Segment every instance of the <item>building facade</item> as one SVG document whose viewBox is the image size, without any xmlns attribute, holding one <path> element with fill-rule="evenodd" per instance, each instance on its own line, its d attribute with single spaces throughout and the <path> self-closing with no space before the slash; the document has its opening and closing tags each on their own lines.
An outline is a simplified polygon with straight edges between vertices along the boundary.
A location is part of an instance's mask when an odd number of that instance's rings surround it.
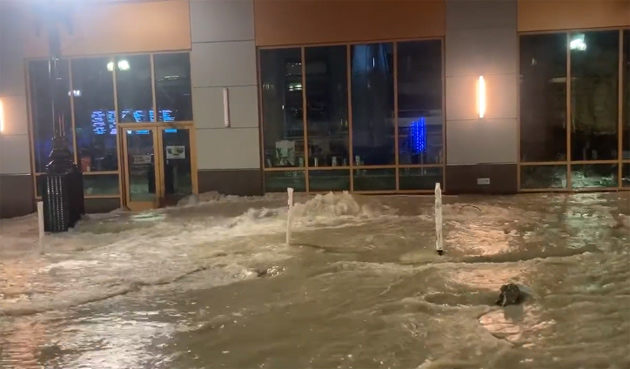
<svg viewBox="0 0 630 369">
<path fill-rule="evenodd" d="M 312 193 L 347 190 L 360 193 L 430 193 L 438 181 L 449 194 L 630 189 L 630 0 L 483 0 L 378 0 L 374 1 L 270 0 L 95 0 L 62 2 L 55 8 L 70 21 L 72 32 L 62 27 L 61 81 L 69 92 L 62 108 L 69 147 L 83 172 L 87 211 L 105 211 L 124 206 L 136 210 L 168 205 L 189 194 L 210 191 L 239 195 L 257 195 L 291 188 Z M 46 31 L 36 26 L 46 19 L 45 1 L 0 1 L 0 217 L 18 216 L 31 212 L 39 195 L 39 181 L 47 166 L 53 131 L 49 90 Z"/>
</svg>

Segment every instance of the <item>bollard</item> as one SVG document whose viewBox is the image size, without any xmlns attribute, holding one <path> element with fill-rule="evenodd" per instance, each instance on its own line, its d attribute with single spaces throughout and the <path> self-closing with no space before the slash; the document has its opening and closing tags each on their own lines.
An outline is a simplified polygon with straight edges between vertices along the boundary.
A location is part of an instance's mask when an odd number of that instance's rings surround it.
<svg viewBox="0 0 630 369">
<path fill-rule="evenodd" d="M 440 183 L 436 183 L 435 188 L 435 215 L 436 237 L 436 251 L 440 257 L 443 253 L 443 243 L 442 228 L 443 224 L 442 219 L 442 193 Z"/>
<path fill-rule="evenodd" d="M 45 233 L 44 222 L 44 205 L 43 201 L 38 201 L 37 204 L 38 227 L 39 231 L 39 238 L 40 240 L 44 238 Z"/>
<path fill-rule="evenodd" d="M 291 225 L 291 219 L 293 204 L 293 195 L 294 189 L 292 188 L 287 188 L 288 199 L 287 212 L 287 221 L 286 240 L 286 244 L 290 246 Z"/>
</svg>

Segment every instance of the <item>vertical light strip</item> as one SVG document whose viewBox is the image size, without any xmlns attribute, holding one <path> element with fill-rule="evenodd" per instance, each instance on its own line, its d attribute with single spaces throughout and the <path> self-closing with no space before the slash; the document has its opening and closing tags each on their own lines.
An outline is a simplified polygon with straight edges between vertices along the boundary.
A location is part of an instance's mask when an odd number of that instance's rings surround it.
<svg viewBox="0 0 630 369">
<path fill-rule="evenodd" d="M 486 106 L 487 102 L 486 97 L 486 83 L 483 76 L 479 76 L 477 84 L 477 110 L 479 118 L 484 118 L 486 111 Z"/>
<path fill-rule="evenodd" d="M 229 92 L 227 87 L 223 87 L 223 103 L 224 121 L 224 125 L 227 129 L 231 126 L 230 119 L 229 98 Z"/>
<path fill-rule="evenodd" d="M 3 101 L 0 98 L 0 133 L 3 133 L 4 131 L 5 118 L 4 111 Z"/>
</svg>

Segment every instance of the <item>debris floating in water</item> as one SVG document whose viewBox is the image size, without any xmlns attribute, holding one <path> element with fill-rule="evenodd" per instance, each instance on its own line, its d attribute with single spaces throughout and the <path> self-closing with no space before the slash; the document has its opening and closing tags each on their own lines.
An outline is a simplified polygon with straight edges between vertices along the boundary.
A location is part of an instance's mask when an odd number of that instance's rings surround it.
<svg viewBox="0 0 630 369">
<path fill-rule="evenodd" d="M 512 283 L 508 283 L 510 284 L 503 285 L 500 290 L 500 294 L 499 298 L 496 303 L 498 305 L 504 307 L 510 305 L 517 305 L 524 301 L 524 294 L 521 290 L 518 285 Z"/>
</svg>

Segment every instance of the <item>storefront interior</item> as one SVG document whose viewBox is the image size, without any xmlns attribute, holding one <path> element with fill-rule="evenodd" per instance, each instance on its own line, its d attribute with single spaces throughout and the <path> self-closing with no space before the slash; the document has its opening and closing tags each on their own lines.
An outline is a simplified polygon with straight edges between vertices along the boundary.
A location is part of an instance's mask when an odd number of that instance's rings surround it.
<svg viewBox="0 0 630 369">
<path fill-rule="evenodd" d="M 64 85 L 64 103 L 57 108 L 62 110 L 68 147 L 84 175 L 85 198 L 120 199 L 121 205 L 136 210 L 174 204 L 181 198 L 196 192 L 196 153 L 192 106 L 189 52 L 174 53 L 146 54 L 75 58 L 59 61 L 61 68 L 60 80 Z M 29 60 L 28 65 L 28 83 L 30 99 L 32 166 L 35 176 L 36 197 L 40 197 L 42 173 L 46 171 L 53 133 L 53 126 L 50 121 L 51 95 L 48 76 L 49 60 Z"/>
</svg>

